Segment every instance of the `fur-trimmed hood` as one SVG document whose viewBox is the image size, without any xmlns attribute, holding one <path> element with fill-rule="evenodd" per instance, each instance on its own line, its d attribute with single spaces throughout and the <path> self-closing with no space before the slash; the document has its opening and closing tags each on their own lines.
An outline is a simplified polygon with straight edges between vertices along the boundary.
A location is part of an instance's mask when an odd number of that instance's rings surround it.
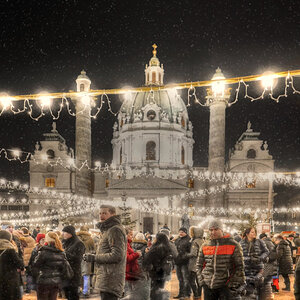
<svg viewBox="0 0 300 300">
<path fill-rule="evenodd" d="M 15 250 L 15 248 L 13 244 L 9 241 L 5 239 L 0 239 L 0 250 L 13 249 Z"/>
<path fill-rule="evenodd" d="M 86 252 L 91 252 L 95 251 L 95 244 L 93 238 L 92 238 L 90 233 L 86 231 L 80 231 L 76 233 L 79 238 L 83 243 L 86 249 Z"/>
<path fill-rule="evenodd" d="M 147 245 L 147 241 L 146 240 L 134 239 L 133 239 L 132 243 L 136 243 L 143 244 Z"/>
<path fill-rule="evenodd" d="M 192 239 L 201 238 L 203 238 L 204 232 L 204 230 L 203 229 L 198 227 L 192 226 L 190 229 L 190 235 Z"/>
</svg>

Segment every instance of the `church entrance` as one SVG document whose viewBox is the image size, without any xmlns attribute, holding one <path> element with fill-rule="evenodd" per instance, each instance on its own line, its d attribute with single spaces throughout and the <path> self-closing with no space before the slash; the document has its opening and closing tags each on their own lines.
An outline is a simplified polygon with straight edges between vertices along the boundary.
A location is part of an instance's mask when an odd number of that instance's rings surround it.
<svg viewBox="0 0 300 300">
<path fill-rule="evenodd" d="M 148 232 L 152 234 L 153 232 L 153 217 L 144 217 L 143 220 L 143 231 L 144 233 Z"/>
</svg>

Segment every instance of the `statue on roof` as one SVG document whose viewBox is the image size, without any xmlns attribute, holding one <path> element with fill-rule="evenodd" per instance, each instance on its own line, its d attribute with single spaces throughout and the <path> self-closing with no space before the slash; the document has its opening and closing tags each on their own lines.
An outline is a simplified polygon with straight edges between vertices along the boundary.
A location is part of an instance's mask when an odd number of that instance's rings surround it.
<svg viewBox="0 0 300 300">
<path fill-rule="evenodd" d="M 53 122 L 52 124 L 52 128 L 51 132 L 56 133 L 57 131 L 56 126 L 56 122 Z"/>
<path fill-rule="evenodd" d="M 251 129 L 252 124 L 251 123 L 249 120 L 247 126 L 247 131 L 250 131 Z"/>
</svg>

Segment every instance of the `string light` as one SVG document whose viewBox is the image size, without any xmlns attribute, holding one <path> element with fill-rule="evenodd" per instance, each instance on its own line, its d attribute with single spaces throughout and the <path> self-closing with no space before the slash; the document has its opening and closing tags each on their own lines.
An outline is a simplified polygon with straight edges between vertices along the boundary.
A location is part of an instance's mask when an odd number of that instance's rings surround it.
<svg viewBox="0 0 300 300">
<path fill-rule="evenodd" d="M 300 70 L 294 70 L 275 73 L 248 76 L 224 79 L 220 78 L 216 78 L 213 80 L 192 82 L 190 83 L 179 83 L 156 87 L 156 86 L 125 89 L 97 90 L 90 90 L 89 92 L 49 93 L 44 92 L 39 94 L 29 95 L 11 96 L 6 93 L 0 93 L 0 108 L 1 106 L 0 116 L 6 111 L 10 111 L 14 114 L 18 114 L 26 112 L 32 119 L 38 121 L 48 110 L 55 121 L 59 118 L 63 108 L 66 107 L 67 112 L 72 116 L 88 111 L 90 118 L 96 118 L 106 101 L 108 106 L 108 111 L 114 115 L 117 115 L 117 112 L 113 112 L 111 105 L 111 101 L 108 95 L 125 94 L 125 98 L 131 97 L 134 92 L 149 92 L 149 96 L 155 91 L 161 90 L 180 89 L 188 89 L 188 107 L 190 104 L 190 99 L 195 98 L 196 103 L 206 106 L 210 103 L 203 104 L 197 97 L 196 92 L 196 88 L 203 87 L 211 87 L 214 95 L 220 97 L 224 95 L 226 85 L 238 84 L 238 88 L 236 89 L 235 100 L 227 105 L 232 106 L 236 101 L 237 103 L 242 85 L 245 89 L 244 97 L 253 101 L 263 99 L 268 90 L 270 98 L 277 102 L 280 98 L 288 96 L 287 91 L 290 86 L 294 94 L 300 94 L 300 92 L 295 88 L 293 76 L 300 76 Z M 252 82 L 255 81 L 262 81 L 264 88 L 262 94 L 258 97 L 253 97 L 248 94 L 248 89 L 249 85 L 245 82 Z M 285 93 L 276 97 L 273 94 L 274 79 L 285 78 Z M 84 108 L 80 111 L 73 112 L 70 106 L 70 99 L 77 101 L 78 99 L 83 102 Z M 57 104 L 59 108 L 55 110 L 52 104 Z M 23 106 L 18 103 L 23 101 Z M 34 105 L 35 102 L 40 104 Z M 94 113 L 91 111 L 97 111 Z"/>
</svg>

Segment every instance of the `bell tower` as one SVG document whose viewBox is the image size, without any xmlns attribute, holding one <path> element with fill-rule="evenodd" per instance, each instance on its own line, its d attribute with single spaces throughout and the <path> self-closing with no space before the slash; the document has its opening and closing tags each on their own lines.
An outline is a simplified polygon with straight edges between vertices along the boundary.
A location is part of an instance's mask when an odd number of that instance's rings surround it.
<svg viewBox="0 0 300 300">
<path fill-rule="evenodd" d="M 91 101 L 88 93 L 90 90 L 91 81 L 84 70 L 83 70 L 76 80 L 77 88 L 77 92 L 80 92 L 76 99 L 76 139 L 75 143 L 76 165 L 78 169 L 85 163 L 91 168 L 91 121 L 90 112 L 91 108 L 90 101 Z M 89 196 L 92 194 L 91 173 L 89 169 L 85 167 L 80 170 L 76 169 L 75 191 L 78 195 Z"/>
</svg>

